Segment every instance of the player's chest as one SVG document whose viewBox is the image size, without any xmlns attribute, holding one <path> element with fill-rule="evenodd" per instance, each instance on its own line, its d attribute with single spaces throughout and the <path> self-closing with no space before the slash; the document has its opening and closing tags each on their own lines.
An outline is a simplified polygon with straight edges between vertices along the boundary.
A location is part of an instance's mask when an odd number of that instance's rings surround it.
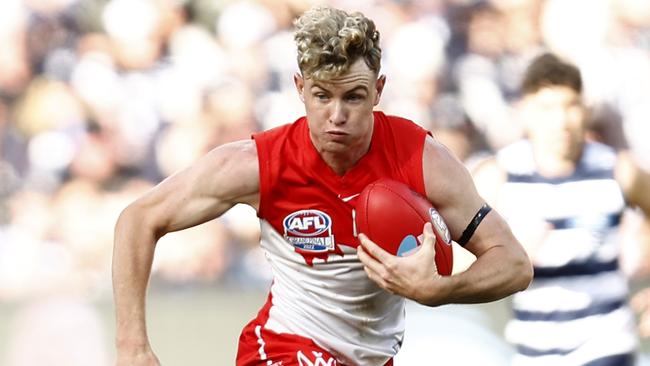
<svg viewBox="0 0 650 366">
<path fill-rule="evenodd" d="M 354 221 L 356 198 L 360 195 L 361 188 L 358 192 L 354 189 L 339 187 L 334 188 L 328 187 L 295 187 L 283 192 L 278 192 L 268 201 L 270 216 L 265 218 L 282 237 L 298 251 L 312 254 L 332 252 L 340 252 L 339 245 L 349 246 L 354 248 L 358 245 L 356 235 Z"/>
</svg>

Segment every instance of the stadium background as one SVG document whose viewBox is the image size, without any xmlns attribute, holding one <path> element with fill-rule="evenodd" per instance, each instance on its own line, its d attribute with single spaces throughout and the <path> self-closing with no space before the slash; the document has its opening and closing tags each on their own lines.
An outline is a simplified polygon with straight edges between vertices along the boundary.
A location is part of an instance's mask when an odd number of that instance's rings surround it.
<svg viewBox="0 0 650 366">
<path fill-rule="evenodd" d="M 630 147 L 640 163 L 650 169 L 650 85 L 650 3 L 646 0 L 394 0 L 327 1 L 291 0 L 1 0 L 0 5 L 0 315 L 0 365 L 111 365 L 114 353 L 110 271 L 113 226 L 121 208 L 152 185 L 188 164 L 212 147 L 297 118 L 303 112 L 290 78 L 296 69 L 290 22 L 295 16 L 312 5 L 325 3 L 347 9 L 360 10 L 375 20 L 382 33 L 383 69 L 389 79 L 380 109 L 410 118 L 430 129 L 468 165 L 521 135 L 516 105 L 518 81 L 528 61 L 547 48 L 575 62 L 584 71 L 586 101 L 592 110 L 591 137 L 620 148 Z M 239 331 L 263 303 L 269 282 L 268 269 L 257 247 L 258 226 L 253 211 L 239 206 L 217 221 L 162 238 L 157 251 L 149 300 L 150 337 L 159 356 L 168 365 L 232 365 Z M 637 289 L 646 284 L 649 262 L 644 255 L 642 228 L 637 213 L 627 212 L 624 266 Z M 508 317 L 507 301 L 475 307 L 485 320 L 478 323 L 500 342 L 504 320 Z M 454 313 L 454 306 L 432 312 Z"/>
</svg>

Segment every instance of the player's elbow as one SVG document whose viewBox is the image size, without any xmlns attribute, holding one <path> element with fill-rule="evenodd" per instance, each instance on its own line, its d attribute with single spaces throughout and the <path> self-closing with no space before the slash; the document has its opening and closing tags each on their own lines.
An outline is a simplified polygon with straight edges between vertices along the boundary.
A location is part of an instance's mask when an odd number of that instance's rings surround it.
<svg viewBox="0 0 650 366">
<path fill-rule="evenodd" d="M 116 225 L 116 229 L 121 228 L 132 225 L 141 217 L 142 217 L 143 211 L 137 201 L 134 201 L 123 209 L 120 214 L 117 220 Z"/>
<path fill-rule="evenodd" d="M 136 200 L 123 209 L 120 214 L 115 225 L 115 236 L 117 240 L 120 233 L 137 231 L 141 233 L 147 233 L 156 238 L 156 240 L 163 236 L 165 232 L 163 223 L 158 221 L 158 216 L 145 204 L 140 200 Z"/>
<path fill-rule="evenodd" d="M 513 282 L 513 291 L 518 292 L 522 291 L 528 288 L 533 279 L 534 272 L 533 271 L 533 266 L 529 258 L 524 251 L 513 260 L 513 266 L 515 269 L 515 279 Z"/>
</svg>

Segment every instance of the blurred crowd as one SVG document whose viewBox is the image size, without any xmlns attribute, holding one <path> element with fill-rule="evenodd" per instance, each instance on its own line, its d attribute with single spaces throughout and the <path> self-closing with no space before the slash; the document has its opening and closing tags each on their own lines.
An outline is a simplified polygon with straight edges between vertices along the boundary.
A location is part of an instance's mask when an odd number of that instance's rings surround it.
<svg viewBox="0 0 650 366">
<path fill-rule="evenodd" d="M 468 163 L 521 137 L 517 110 L 518 84 L 529 59 L 548 49 L 577 64 L 584 74 L 586 100 L 591 109 L 590 136 L 620 149 L 629 148 L 641 164 L 650 169 L 650 75 L 650 2 L 644 0 L 334 0 L 325 2 L 310 0 L 4 0 L 0 1 L 0 245 L 0 302 L 22 302 L 62 296 L 87 300 L 110 295 L 110 267 L 113 227 L 121 209 L 151 186 L 184 167 L 215 146 L 225 142 L 249 137 L 252 132 L 291 122 L 304 113 L 292 83 L 292 73 L 297 71 L 292 32 L 292 19 L 311 6 L 324 3 L 350 10 L 358 10 L 375 20 L 381 33 L 383 53 L 382 70 L 389 77 L 380 110 L 410 118 L 434 132 L 460 159 Z M 160 239 L 153 270 L 154 282 L 163 286 L 230 284 L 253 288 L 266 288 L 270 277 L 262 254 L 257 250 L 258 226 L 254 211 L 238 206 L 216 221 Z"/>
</svg>

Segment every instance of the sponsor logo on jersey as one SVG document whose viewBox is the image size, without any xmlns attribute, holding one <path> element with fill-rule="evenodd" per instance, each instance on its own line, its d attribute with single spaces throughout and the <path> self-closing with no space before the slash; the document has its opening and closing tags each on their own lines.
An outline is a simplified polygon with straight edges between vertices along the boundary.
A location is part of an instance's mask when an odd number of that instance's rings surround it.
<svg viewBox="0 0 650 366">
<path fill-rule="evenodd" d="M 360 196 L 361 193 L 358 193 L 344 197 L 340 195 L 342 194 L 338 194 L 338 198 L 342 201 L 347 203 L 356 198 L 359 196 Z"/>
<path fill-rule="evenodd" d="M 299 366 L 338 366 L 337 362 L 333 357 L 329 357 L 327 361 L 324 358 L 322 352 L 311 351 L 313 361 L 304 354 L 299 350 L 296 354 L 299 364 Z"/>
<path fill-rule="evenodd" d="M 329 215 L 319 210 L 301 210 L 292 213 L 284 218 L 283 222 L 284 232 L 284 238 L 295 247 L 304 251 L 317 252 L 324 252 L 334 250 L 335 246 L 334 237 L 332 234 L 332 221 Z"/>
<path fill-rule="evenodd" d="M 441 235 L 444 240 L 447 244 L 451 244 L 451 238 L 449 230 L 440 214 L 433 208 L 429 208 L 429 214 L 431 218 L 431 221 L 437 231 L 438 235 Z"/>
</svg>

